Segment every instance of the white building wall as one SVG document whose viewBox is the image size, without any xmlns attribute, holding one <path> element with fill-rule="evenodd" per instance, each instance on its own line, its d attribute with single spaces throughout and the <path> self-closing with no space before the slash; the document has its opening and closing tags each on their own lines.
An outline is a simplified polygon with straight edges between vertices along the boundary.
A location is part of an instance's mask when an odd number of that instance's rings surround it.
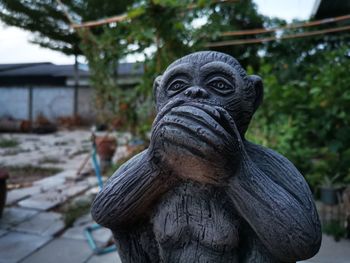
<svg viewBox="0 0 350 263">
<path fill-rule="evenodd" d="M 34 121 L 39 115 L 42 115 L 51 121 L 56 121 L 60 117 L 66 117 L 74 115 L 74 89 L 66 87 L 34 87 L 33 90 L 33 117 Z"/>
<path fill-rule="evenodd" d="M 34 120 L 41 114 L 49 120 L 56 123 L 58 117 L 66 117 L 74 115 L 74 87 L 32 87 L 32 120 Z M 0 87 L 0 118 L 7 117 L 22 120 L 29 120 L 30 116 L 29 111 L 30 88 L 28 87 Z M 95 117 L 95 109 L 93 101 L 93 89 L 86 87 L 78 87 L 78 114 L 86 124 L 94 121 Z"/>
<path fill-rule="evenodd" d="M 2 86 L 0 89 L 0 118 L 6 117 L 10 117 L 16 119 L 29 119 L 29 88 L 11 87 L 7 88 Z"/>
<path fill-rule="evenodd" d="M 94 91 L 92 88 L 86 87 L 79 87 L 78 90 L 78 115 L 83 119 L 81 120 L 85 123 L 93 123 L 95 119 L 95 115 L 94 96 Z"/>
</svg>

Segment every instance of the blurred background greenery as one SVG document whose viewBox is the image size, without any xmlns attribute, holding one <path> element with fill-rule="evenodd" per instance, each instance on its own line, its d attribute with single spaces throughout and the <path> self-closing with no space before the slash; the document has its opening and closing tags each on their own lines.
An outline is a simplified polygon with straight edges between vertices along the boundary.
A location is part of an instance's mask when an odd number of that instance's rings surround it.
<svg viewBox="0 0 350 263">
<path fill-rule="evenodd" d="M 132 1 L 120 0 L 88 0 L 84 1 L 74 0 L 28 0 L 24 1 L 0 0 L 0 19 L 6 24 L 23 28 L 36 34 L 35 42 L 44 47 L 60 51 L 66 54 L 82 55 L 86 58 L 90 68 L 92 85 L 95 89 L 96 104 L 100 123 L 116 123 L 117 128 L 127 130 L 138 136 L 144 136 L 150 129 L 154 114 L 152 91 L 153 80 L 172 61 L 191 52 L 201 50 L 216 50 L 230 54 L 237 58 L 250 74 L 260 75 L 264 79 L 265 95 L 264 103 L 257 112 L 247 135 L 250 140 L 272 148 L 289 158 L 303 173 L 314 192 L 322 185 L 344 185 L 350 182 L 350 119 L 348 113 L 350 108 L 349 33 L 343 32 L 328 34 L 320 34 L 310 37 L 281 39 L 286 36 L 333 28 L 335 23 L 324 24 L 313 27 L 303 27 L 283 28 L 287 23 L 283 20 L 264 16 L 258 13 L 256 6 L 252 0 L 214 1 L 136 0 Z M 116 82 L 117 77 L 116 66 L 128 56 L 139 56 L 143 58 L 144 74 L 140 85 L 132 89 L 121 89 Z M 97 24 L 93 26 L 76 27 L 83 22 L 116 16 L 120 18 L 117 22 Z M 277 28 L 282 29 L 253 34 L 235 36 L 226 32 L 254 29 Z M 233 40 L 259 40 L 254 44 L 226 44 L 222 41 Z M 258 41 L 265 37 L 272 38 L 273 41 Z M 306 22 L 293 20 L 293 24 Z M 341 25 L 350 24 L 343 21 Z"/>
</svg>

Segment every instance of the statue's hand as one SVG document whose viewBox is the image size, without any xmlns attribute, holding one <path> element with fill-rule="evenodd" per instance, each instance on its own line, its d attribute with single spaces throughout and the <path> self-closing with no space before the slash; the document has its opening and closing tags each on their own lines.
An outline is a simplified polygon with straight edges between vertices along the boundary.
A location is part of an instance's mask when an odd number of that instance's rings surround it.
<svg viewBox="0 0 350 263">
<path fill-rule="evenodd" d="M 208 183 L 218 183 L 233 174 L 240 160 L 240 147 L 242 146 L 241 139 L 233 120 L 224 109 L 197 103 L 187 103 L 174 106 L 162 111 L 159 117 L 157 117 L 153 127 L 150 150 L 156 156 L 161 160 L 160 164 L 164 169 L 169 169 L 179 176 L 185 178 L 189 178 L 198 181 Z"/>
</svg>

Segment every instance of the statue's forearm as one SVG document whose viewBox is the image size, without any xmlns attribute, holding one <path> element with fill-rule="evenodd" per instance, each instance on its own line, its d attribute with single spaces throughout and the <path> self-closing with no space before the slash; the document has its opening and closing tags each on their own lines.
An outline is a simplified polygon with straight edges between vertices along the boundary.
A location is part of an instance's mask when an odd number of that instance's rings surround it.
<svg viewBox="0 0 350 263">
<path fill-rule="evenodd" d="M 152 161 L 148 154 L 145 152 L 136 160 L 132 160 L 131 165 L 126 164 L 126 167 L 121 167 L 108 181 L 105 186 L 97 196 L 92 207 L 92 214 L 95 221 L 103 226 L 111 228 L 116 228 L 126 223 L 129 224 L 136 220 L 149 209 L 152 202 L 169 188 L 171 184 L 171 177 L 164 178 L 164 174 Z"/>
<path fill-rule="evenodd" d="M 233 201 L 237 209 L 243 217 L 249 224 L 256 233 L 260 239 L 272 254 L 281 260 L 287 262 L 303 258 L 307 258 L 316 253 L 319 247 L 320 235 L 319 225 L 314 220 L 318 221 L 314 206 L 304 205 L 309 202 L 303 202 L 295 198 L 299 193 L 290 193 L 284 188 L 276 183 L 253 163 L 243 160 L 242 166 L 237 175 L 231 178 L 228 190 L 228 194 Z"/>
</svg>

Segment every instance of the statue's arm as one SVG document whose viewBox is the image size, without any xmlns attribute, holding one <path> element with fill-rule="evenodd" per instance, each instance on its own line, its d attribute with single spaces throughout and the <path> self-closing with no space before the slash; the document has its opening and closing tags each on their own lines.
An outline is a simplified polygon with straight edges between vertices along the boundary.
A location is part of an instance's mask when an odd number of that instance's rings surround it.
<svg viewBox="0 0 350 263">
<path fill-rule="evenodd" d="M 93 203 L 91 212 L 93 217 L 96 222 L 104 226 L 112 229 L 116 229 L 127 224 L 130 225 L 140 217 L 150 211 L 152 203 L 163 193 L 169 188 L 172 182 L 171 176 L 164 177 L 164 173 L 156 165 L 146 150 L 131 159 L 117 170 L 113 176 L 108 180 L 103 188 L 98 194 Z"/>
<path fill-rule="evenodd" d="M 230 178 L 230 182 L 228 188 L 228 194 L 233 201 L 237 209 L 272 255 L 284 262 L 290 262 L 310 258 L 318 252 L 321 240 L 321 233 L 319 220 L 309 187 L 302 176 L 294 166 L 287 159 L 271 150 L 258 146 L 249 143 L 245 143 L 246 153 L 243 157 L 241 166 L 236 173 L 236 175 Z"/>
</svg>

